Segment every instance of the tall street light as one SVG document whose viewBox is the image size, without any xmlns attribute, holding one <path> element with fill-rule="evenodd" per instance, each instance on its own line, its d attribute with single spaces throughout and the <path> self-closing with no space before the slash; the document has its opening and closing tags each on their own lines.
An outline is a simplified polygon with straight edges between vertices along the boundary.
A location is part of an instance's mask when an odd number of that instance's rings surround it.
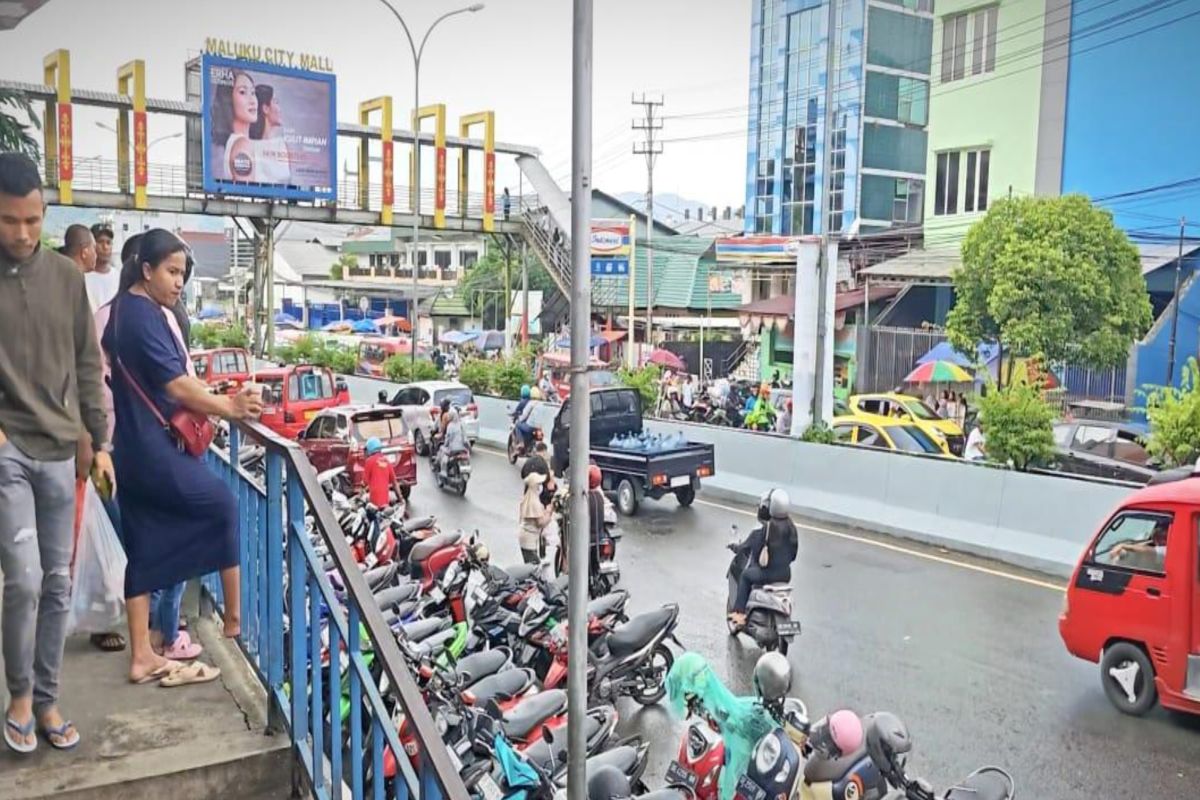
<svg viewBox="0 0 1200 800">
<path fill-rule="evenodd" d="M 418 255 L 421 201 L 421 187 L 420 174 L 421 170 L 419 122 L 414 122 L 414 188 L 413 230 L 412 234 L 413 246 L 411 265 L 413 278 L 412 283 L 412 298 L 410 311 L 412 363 L 414 367 L 417 359 L 418 317 L 417 313 L 418 291 Z M 419 87 L 420 64 L 424 49 L 430 35 L 436 26 L 449 17 L 461 14 L 478 12 L 484 8 L 484 3 L 477 3 L 445 13 L 436 19 L 425 32 L 418 47 L 405 21 L 388 0 L 379 0 L 393 14 L 404 30 L 412 53 L 414 64 L 414 111 L 420 110 Z"/>
</svg>

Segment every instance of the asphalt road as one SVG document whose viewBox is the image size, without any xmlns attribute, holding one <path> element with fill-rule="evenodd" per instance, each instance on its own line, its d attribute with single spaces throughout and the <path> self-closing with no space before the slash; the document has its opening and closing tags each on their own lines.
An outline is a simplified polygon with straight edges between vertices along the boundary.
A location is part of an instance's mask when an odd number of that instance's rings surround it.
<svg viewBox="0 0 1200 800">
<path fill-rule="evenodd" d="M 1015 776 L 1020 800 L 1072 800 L 1197 797 L 1200 792 L 1200 720 L 1157 710 L 1141 720 L 1122 716 L 1105 699 L 1096 667 L 1067 655 L 1056 630 L 1064 595 L 1054 581 L 987 562 L 815 523 L 802 523 L 800 556 L 793 575 L 795 612 L 805 629 L 790 651 L 799 695 L 815 717 L 840 708 L 893 711 L 907 722 L 915 743 L 909 770 L 943 787 L 985 763 L 1003 766 Z M 747 531 L 753 523 L 752 509 L 703 501 L 703 494 L 692 509 L 679 508 L 673 498 L 643 504 L 637 517 L 620 519 L 623 537 L 618 556 L 633 612 L 676 601 L 682 608 L 678 636 L 685 645 L 705 656 L 736 693 L 750 694 L 749 676 L 760 651 L 727 636 L 723 625 L 730 525 Z M 436 513 L 443 528 L 478 529 L 500 565 L 519 561 L 515 528 L 520 486 L 518 473 L 499 452 L 477 447 L 473 477 L 464 499 L 436 490 L 423 458 L 413 513 Z M 682 728 L 664 706 L 641 710 L 628 699 L 619 706 L 625 733 L 640 732 L 653 743 L 647 782 L 654 788 L 677 750 Z"/>
</svg>

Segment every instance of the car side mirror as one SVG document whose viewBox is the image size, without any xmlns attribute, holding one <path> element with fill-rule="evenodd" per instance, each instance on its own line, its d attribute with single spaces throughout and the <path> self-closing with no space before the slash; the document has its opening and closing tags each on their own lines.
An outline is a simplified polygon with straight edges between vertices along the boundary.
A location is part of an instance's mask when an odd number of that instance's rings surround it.
<svg viewBox="0 0 1200 800">
<path fill-rule="evenodd" d="M 380 404 L 388 404 L 388 398 L 386 390 L 380 390 L 377 395 L 377 399 Z"/>
<path fill-rule="evenodd" d="M 302 440 L 307 438 L 307 430 L 302 430 L 298 432 L 297 437 L 298 440 Z"/>
<path fill-rule="evenodd" d="M 335 388 L 337 392 L 344 392 L 348 391 L 348 384 L 344 380 L 338 379 L 340 380 L 335 381 Z"/>
</svg>

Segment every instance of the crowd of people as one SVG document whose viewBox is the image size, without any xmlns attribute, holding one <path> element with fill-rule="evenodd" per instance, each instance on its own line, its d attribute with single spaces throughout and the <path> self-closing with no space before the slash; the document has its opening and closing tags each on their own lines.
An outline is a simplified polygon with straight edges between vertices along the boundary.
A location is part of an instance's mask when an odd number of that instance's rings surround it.
<svg viewBox="0 0 1200 800">
<path fill-rule="evenodd" d="M 185 422 L 215 415 L 238 421 L 261 413 L 261 399 L 253 386 L 234 396 L 215 396 L 192 374 L 188 348 L 189 323 L 181 298 L 193 264 L 188 246 L 172 232 L 157 228 L 128 238 L 116 260 L 114 231 L 105 225 L 71 225 L 58 252 L 43 245 L 45 204 L 37 165 L 23 154 L 0 152 L 0 568 L 5 582 L 0 628 L 8 693 L 3 735 L 7 747 L 21 754 L 34 751 L 41 736 L 53 749 L 68 750 L 78 745 L 81 733 L 59 707 L 62 662 L 72 596 L 72 574 L 86 484 L 95 486 L 127 558 L 124 579 L 128 639 L 115 631 L 97 632 L 91 642 L 105 651 L 130 650 L 128 677 L 132 683 L 178 687 L 215 680 L 219 670 L 195 660 L 203 650 L 181 627 L 180 602 L 187 580 L 220 571 L 226 605 L 224 635 L 240 633 L 236 504 L 228 488 L 193 453 Z"/>
</svg>

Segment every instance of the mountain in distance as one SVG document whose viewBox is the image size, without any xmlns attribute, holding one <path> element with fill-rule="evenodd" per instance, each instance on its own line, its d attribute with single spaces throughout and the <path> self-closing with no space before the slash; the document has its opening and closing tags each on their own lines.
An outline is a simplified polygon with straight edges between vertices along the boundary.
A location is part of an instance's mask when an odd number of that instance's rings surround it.
<svg viewBox="0 0 1200 800">
<path fill-rule="evenodd" d="M 691 218 L 695 219 L 698 208 L 703 206 L 705 210 L 705 219 L 710 219 L 712 204 L 682 197 L 674 193 L 655 193 L 655 216 L 658 221 L 669 224 L 681 222 L 684 218 L 684 209 L 688 210 Z M 645 192 L 626 191 L 615 195 L 618 199 L 640 211 L 645 211 Z M 718 215 L 724 214 L 724 206 L 719 206 Z"/>
</svg>

